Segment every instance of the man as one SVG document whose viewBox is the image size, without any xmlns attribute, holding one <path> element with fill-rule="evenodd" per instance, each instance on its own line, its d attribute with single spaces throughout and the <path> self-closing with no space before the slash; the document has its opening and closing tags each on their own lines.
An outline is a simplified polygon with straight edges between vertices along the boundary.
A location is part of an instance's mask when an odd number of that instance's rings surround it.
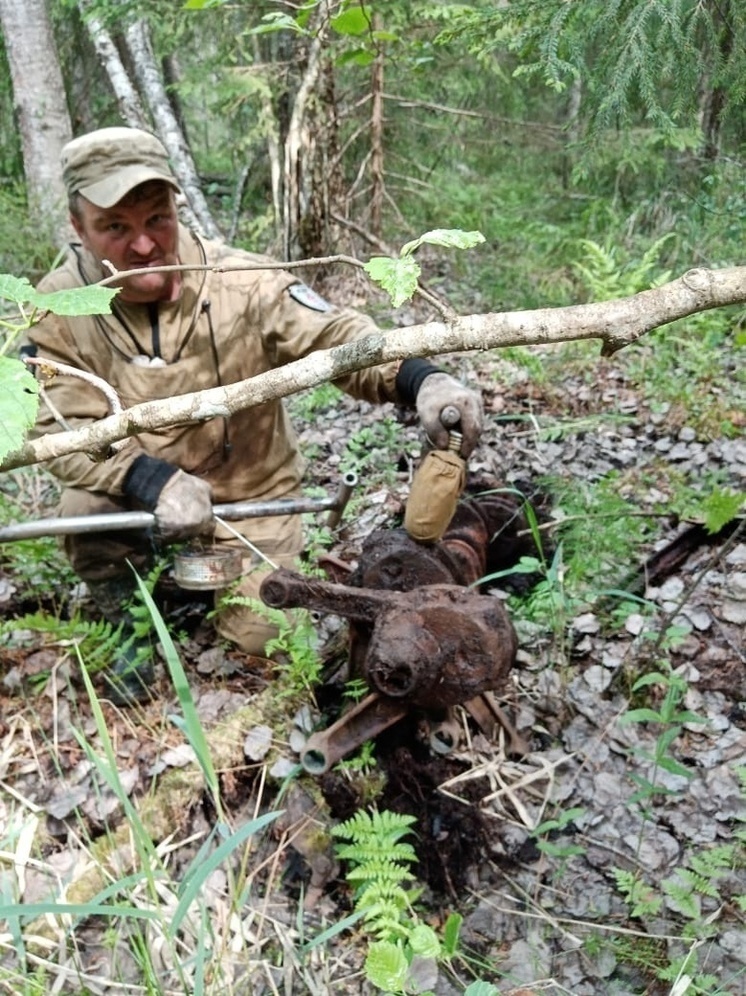
<svg viewBox="0 0 746 996">
<path fill-rule="evenodd" d="M 38 355 L 98 375 L 114 388 L 125 407 L 243 380 L 319 350 L 355 340 L 378 330 L 366 316 L 328 304 L 288 272 L 277 269 L 231 269 L 272 260 L 200 238 L 179 223 L 175 198 L 179 191 L 162 144 L 148 132 L 114 126 L 76 138 L 63 149 L 62 166 L 76 236 L 63 265 L 42 280 L 39 290 L 49 291 L 92 284 L 117 272 L 140 271 L 121 280 L 110 316 L 47 317 L 28 334 Z M 154 533 L 127 530 L 66 537 L 65 552 L 103 614 L 114 622 L 122 621 L 122 606 L 136 587 L 131 565 L 143 573 L 163 544 L 209 532 L 216 543 L 238 542 L 213 520 L 211 504 L 298 494 L 305 465 L 282 402 L 272 401 L 229 417 L 139 433 L 101 463 L 79 453 L 49 461 L 48 468 L 62 482 L 61 516 L 142 509 L 155 513 Z M 475 447 L 482 424 L 480 397 L 426 361 L 415 359 L 368 369 L 342 377 L 336 384 L 351 395 L 372 402 L 416 405 L 421 423 L 435 445 L 446 446 L 447 434 L 438 416 L 446 405 L 460 409 L 464 457 Z M 46 388 L 50 404 L 42 407 L 36 431 L 45 432 L 86 425 L 109 414 L 106 399 L 98 389 L 80 378 L 58 374 Z M 300 517 L 250 519 L 232 525 L 276 565 L 291 566 L 302 549 Z M 218 613 L 217 632 L 249 653 L 260 654 L 273 632 L 265 620 L 239 605 Z M 107 671 L 111 696 L 124 705 L 146 696 L 153 664 L 124 653 Z M 256 598 L 262 576 L 249 556 L 237 593 Z M 150 272 L 171 263 L 204 268 L 184 271 Z"/>
</svg>

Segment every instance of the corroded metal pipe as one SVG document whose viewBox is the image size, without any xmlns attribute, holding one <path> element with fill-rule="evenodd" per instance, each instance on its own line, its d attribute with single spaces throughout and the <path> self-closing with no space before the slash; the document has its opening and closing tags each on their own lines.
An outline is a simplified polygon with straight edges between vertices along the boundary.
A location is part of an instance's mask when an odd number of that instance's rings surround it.
<svg viewBox="0 0 746 996">
<path fill-rule="evenodd" d="M 301 764 L 306 771 L 315 775 L 323 774 L 336 763 L 363 743 L 373 738 L 406 715 L 408 708 L 407 704 L 386 699 L 373 692 L 341 716 L 336 722 L 326 729 L 313 734 L 306 743 L 301 753 Z"/>
<path fill-rule="evenodd" d="M 54 517 L 13 524 L 0 528 L 0 543 L 40 537 L 95 533 L 115 530 L 152 529 L 155 525 L 155 514 L 144 511 L 128 511 L 64 517 Z M 214 504 L 213 515 L 228 521 L 238 521 L 244 519 L 329 511 L 328 527 L 333 529 L 339 522 L 357 481 L 355 473 L 349 473 L 344 476 L 335 495 L 315 498 L 284 498 Z"/>
</svg>

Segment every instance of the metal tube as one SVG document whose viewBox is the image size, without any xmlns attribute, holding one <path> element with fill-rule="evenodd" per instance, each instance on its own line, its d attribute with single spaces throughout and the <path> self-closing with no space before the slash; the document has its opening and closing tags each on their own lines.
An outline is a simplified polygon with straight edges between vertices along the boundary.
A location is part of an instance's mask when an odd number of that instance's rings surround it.
<svg viewBox="0 0 746 996">
<path fill-rule="evenodd" d="M 307 741 L 301 753 L 301 764 L 308 773 L 318 775 L 325 773 L 337 762 L 368 740 L 373 738 L 407 714 L 408 706 L 383 698 L 376 693 L 371 693 L 344 714 L 331 726 L 325 730 L 314 733 Z"/>
<path fill-rule="evenodd" d="M 155 514 L 144 511 L 131 511 L 64 517 L 54 517 L 13 524 L 0 528 L 0 543 L 10 542 L 46 536 L 59 536 L 119 530 L 150 529 L 155 525 Z M 336 516 L 335 525 L 339 522 L 357 480 L 356 474 L 349 473 L 343 478 L 336 495 L 316 498 L 285 498 L 217 504 L 213 506 L 213 513 L 221 518 L 230 521 L 253 518 L 328 511 Z"/>
<path fill-rule="evenodd" d="M 358 480 L 357 475 L 351 471 L 345 474 L 339 486 L 335 500 L 335 504 L 331 508 L 330 513 L 327 518 L 327 526 L 331 531 L 339 525 L 346 507 Z"/>
<path fill-rule="evenodd" d="M 141 511 L 137 512 L 107 513 L 70 517 L 54 517 L 9 525 L 0 529 L 0 543 L 46 536 L 70 535 L 115 530 L 146 529 L 152 527 L 156 518 L 152 513 Z"/>
</svg>

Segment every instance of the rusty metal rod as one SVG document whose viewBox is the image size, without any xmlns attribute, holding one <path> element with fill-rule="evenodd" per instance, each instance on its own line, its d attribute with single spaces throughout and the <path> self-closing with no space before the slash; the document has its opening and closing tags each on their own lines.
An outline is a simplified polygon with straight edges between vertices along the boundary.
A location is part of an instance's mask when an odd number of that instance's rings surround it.
<svg viewBox="0 0 746 996">
<path fill-rule="evenodd" d="M 327 729 L 314 733 L 307 741 L 301 753 L 301 764 L 308 773 L 318 775 L 325 773 L 337 762 L 367 741 L 373 738 L 407 714 L 409 708 L 400 703 L 383 698 L 376 693 L 371 693 L 359 702 Z"/>
<path fill-rule="evenodd" d="M 144 511 L 130 511 L 63 517 L 54 517 L 13 524 L 0 528 L 0 543 L 10 542 L 32 538 L 102 532 L 112 530 L 150 529 L 155 526 L 155 514 Z M 349 473 L 344 476 L 336 495 L 314 498 L 285 498 L 217 504 L 213 506 L 213 514 L 230 522 L 250 518 L 321 512 L 329 510 L 335 517 L 334 526 L 338 523 L 348 502 L 357 479 L 355 473 Z"/>
</svg>

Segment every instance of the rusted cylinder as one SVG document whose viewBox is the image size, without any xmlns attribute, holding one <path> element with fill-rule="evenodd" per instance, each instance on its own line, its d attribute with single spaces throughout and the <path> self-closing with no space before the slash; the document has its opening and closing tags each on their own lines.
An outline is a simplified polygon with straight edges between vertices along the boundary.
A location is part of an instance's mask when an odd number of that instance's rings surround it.
<svg viewBox="0 0 746 996">
<path fill-rule="evenodd" d="M 285 568 L 278 568 L 267 576 L 261 584 L 259 594 L 263 602 L 272 608 L 288 608 L 299 607 L 339 615 L 349 619 L 372 623 L 391 600 L 391 596 L 384 592 L 354 588 L 313 578 Z"/>
<path fill-rule="evenodd" d="M 358 703 L 325 730 L 313 734 L 306 743 L 301 754 L 301 763 L 304 769 L 311 774 L 318 775 L 325 773 L 336 763 L 365 742 L 373 738 L 405 715 L 408 710 L 408 705 L 385 699 L 373 692 Z"/>
<path fill-rule="evenodd" d="M 481 595 L 470 589 L 452 585 L 430 585 L 401 595 L 378 618 L 371 636 L 364 667 L 369 686 L 386 697 L 405 700 L 411 705 L 427 708 L 440 708 L 463 703 L 487 690 L 502 688 L 514 660 L 517 647 L 515 632 L 503 604 L 494 597 Z"/>
</svg>

